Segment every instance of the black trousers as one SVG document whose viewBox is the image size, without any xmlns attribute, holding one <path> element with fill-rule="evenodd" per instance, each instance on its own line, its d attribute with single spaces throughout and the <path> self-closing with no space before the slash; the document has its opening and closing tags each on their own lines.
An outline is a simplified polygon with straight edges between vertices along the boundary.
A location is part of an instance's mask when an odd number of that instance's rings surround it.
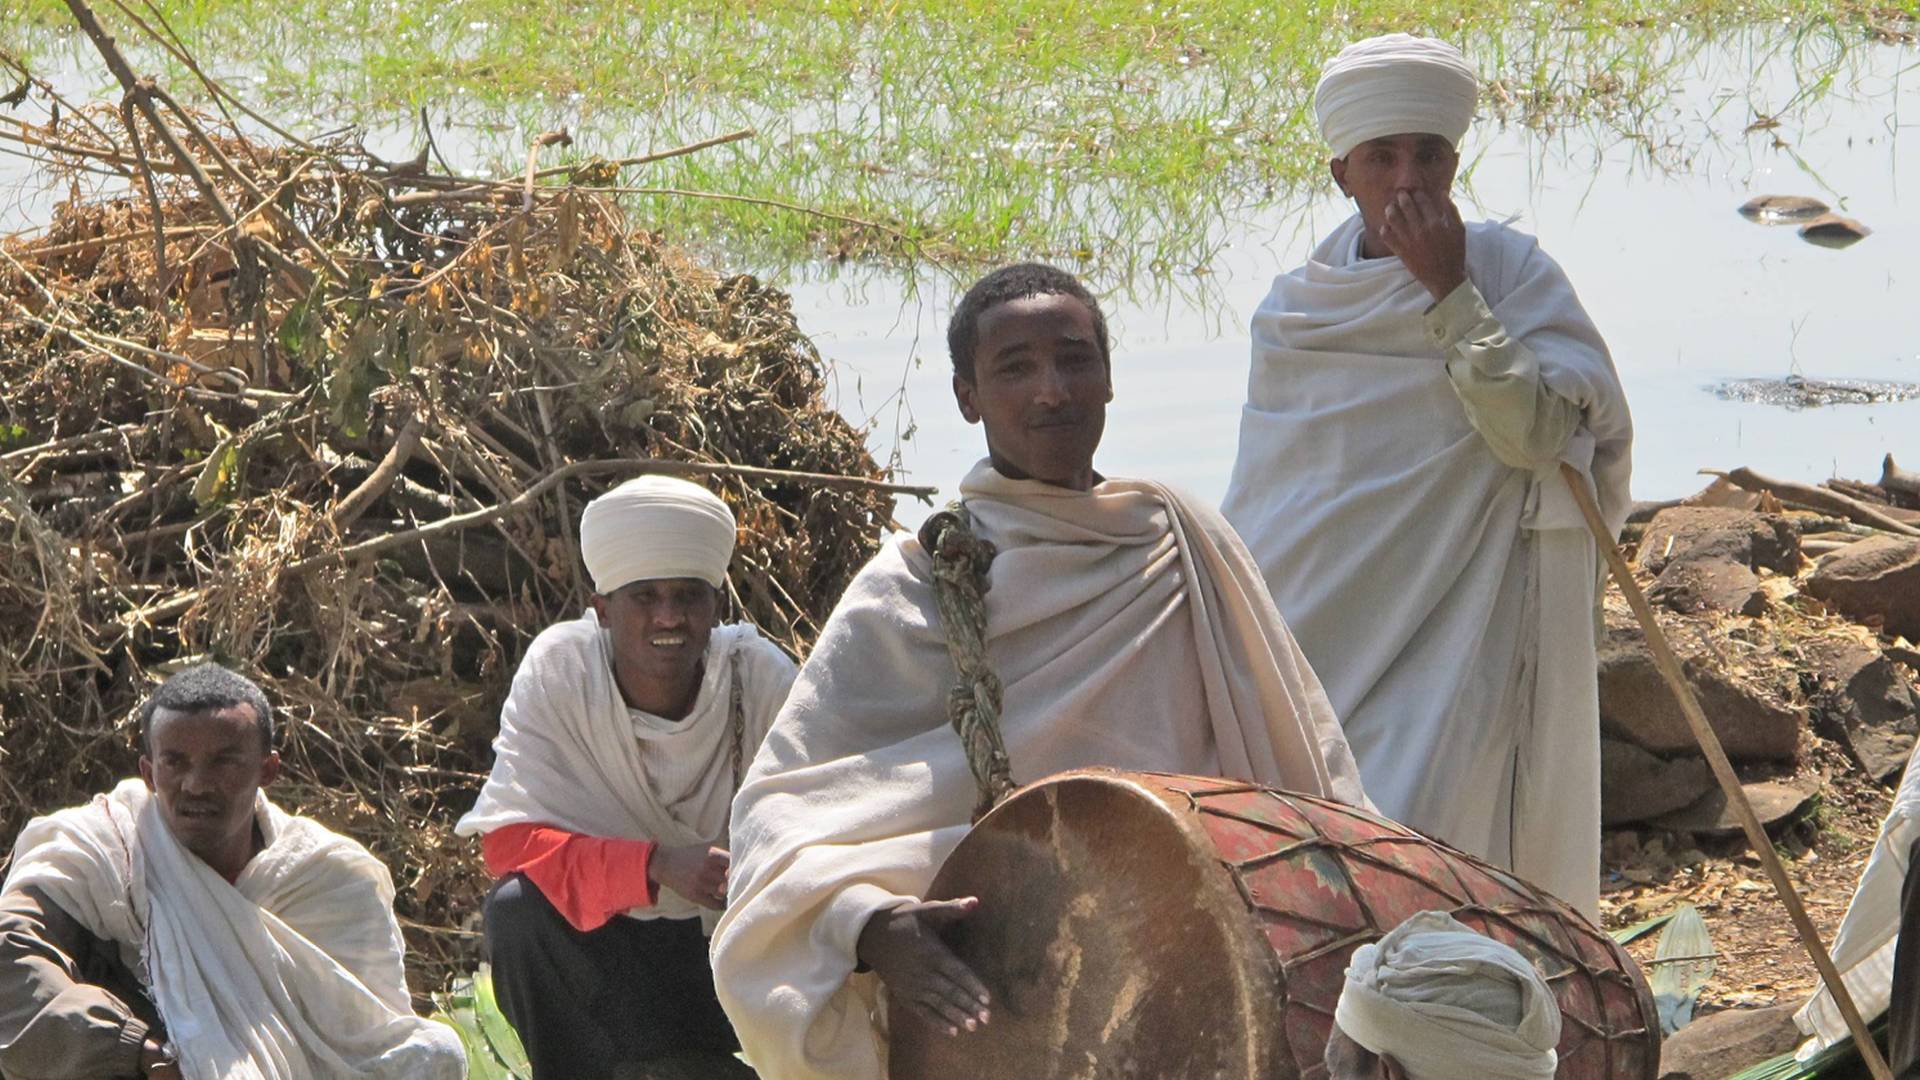
<svg viewBox="0 0 1920 1080">
<path fill-rule="evenodd" d="M 503 879 L 490 891 L 483 908 L 484 932 L 500 1008 L 526 1047 L 536 1080 L 612 1080 L 684 1072 L 688 1062 L 696 1063 L 690 1075 L 753 1075 L 730 1056 L 740 1047 L 715 995 L 706 939 L 697 920 L 640 920 L 618 917 L 590 933 L 573 928 L 530 880 L 516 873 Z"/>
</svg>

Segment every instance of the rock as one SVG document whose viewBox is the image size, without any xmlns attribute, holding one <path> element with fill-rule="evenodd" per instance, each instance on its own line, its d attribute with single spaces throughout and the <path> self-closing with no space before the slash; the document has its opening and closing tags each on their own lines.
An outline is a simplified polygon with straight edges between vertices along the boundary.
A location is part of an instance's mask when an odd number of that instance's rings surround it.
<svg viewBox="0 0 1920 1080">
<path fill-rule="evenodd" d="M 1705 611 L 1719 611 L 1758 617 L 1769 609 L 1770 601 L 1757 576 L 1745 565 L 1724 557 L 1672 559 L 1648 589 L 1647 596 L 1652 601 L 1684 614 L 1693 614 Z"/>
<path fill-rule="evenodd" d="M 1818 684 L 1812 695 L 1812 713 L 1847 747 L 1858 764 L 1879 783 L 1896 780 L 1906 764 L 1920 729 L 1920 709 L 1908 684 L 1885 653 L 1864 645 L 1840 642 L 1814 651 Z"/>
<path fill-rule="evenodd" d="M 1599 651 L 1599 697 L 1603 732 L 1662 756 L 1695 752 L 1698 747 L 1684 716 L 1637 630 L 1610 629 Z M 1683 669 L 1712 727 L 1730 758 L 1739 761 L 1791 761 L 1796 755 L 1805 711 L 1770 699 L 1760 688 L 1744 683 L 1700 662 L 1683 661 Z"/>
<path fill-rule="evenodd" d="M 1848 247 L 1871 234 L 1872 230 L 1856 220 L 1831 213 L 1821 215 L 1801 225 L 1798 232 L 1803 239 L 1818 246 L 1838 249 Z"/>
<path fill-rule="evenodd" d="M 1717 786 L 1687 808 L 1650 819 L 1650 824 L 1658 828 L 1710 838 L 1728 837 L 1741 833 L 1742 827 L 1724 793 Z M 1796 781 L 1765 781 L 1741 785 L 1746 797 L 1763 826 L 1770 829 L 1795 817 L 1811 804 L 1817 792 L 1811 785 L 1804 786 Z"/>
<path fill-rule="evenodd" d="M 1657 575 L 1676 559 L 1726 558 L 1753 570 L 1764 568 L 1791 576 L 1801 565 L 1798 534 L 1784 517 L 1725 507 L 1683 505 L 1662 511 L 1653 517 L 1642 539 L 1638 557 L 1639 566 Z"/>
<path fill-rule="evenodd" d="M 1796 1001 L 1756 1009 L 1732 1009 L 1701 1016 L 1666 1039 L 1661 1050 L 1659 1080 L 1714 1080 L 1735 1074 L 1795 1048 L 1801 1037 L 1791 1018 L 1801 1003 Z"/>
<path fill-rule="evenodd" d="M 1803 591 L 1827 603 L 1848 617 L 1859 622 L 1878 615 L 1887 632 L 1920 641 L 1920 539 L 1880 536 L 1863 540 L 1823 558 L 1806 580 Z"/>
<path fill-rule="evenodd" d="M 1738 212 L 1743 216 L 1760 224 L 1783 224 L 1814 219 L 1830 212 L 1830 207 L 1820 200 L 1805 196 L 1762 195 L 1755 197 L 1739 207 Z"/>
<path fill-rule="evenodd" d="M 1602 780 L 1602 826 L 1611 827 L 1642 821 L 1683 808 L 1696 802 L 1714 786 L 1715 782 L 1705 760 L 1697 756 L 1685 756 L 1668 760 L 1630 743 L 1603 737 L 1601 742 Z"/>
</svg>

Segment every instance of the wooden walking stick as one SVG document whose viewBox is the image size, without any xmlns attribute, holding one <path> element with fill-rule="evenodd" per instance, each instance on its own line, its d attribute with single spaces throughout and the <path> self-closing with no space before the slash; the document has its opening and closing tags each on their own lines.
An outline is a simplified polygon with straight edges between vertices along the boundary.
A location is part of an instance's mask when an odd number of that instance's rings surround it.
<svg viewBox="0 0 1920 1080">
<path fill-rule="evenodd" d="M 1560 469 L 1614 576 L 1642 628 L 1656 664 L 1677 699 L 1694 736 L 1797 931 L 1804 946 L 1843 1017 L 1863 1059 L 1875 1080 L 1892 1080 L 1890 1069 L 1879 1051 L 1769 840 L 1684 674 L 1681 664 L 1674 654 L 1604 521 L 1582 473 L 1564 462 Z"/>
</svg>

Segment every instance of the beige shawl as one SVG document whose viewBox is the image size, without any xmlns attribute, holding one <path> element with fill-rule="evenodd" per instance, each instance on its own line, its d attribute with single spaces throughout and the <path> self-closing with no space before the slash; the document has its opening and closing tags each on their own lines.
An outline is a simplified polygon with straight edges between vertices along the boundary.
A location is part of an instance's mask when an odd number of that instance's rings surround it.
<svg viewBox="0 0 1920 1080">
<path fill-rule="evenodd" d="M 1095 765 L 1229 775 L 1362 804 L 1357 770 L 1321 688 L 1276 611 L 1249 554 L 1220 516 L 1156 483 L 1113 478 L 1082 492 L 1003 477 L 983 462 L 964 479 L 960 491 L 979 534 L 999 547 L 986 600 L 989 660 L 1006 685 L 1002 727 L 1016 782 L 1027 783 L 1064 769 Z M 927 556 L 915 539 L 901 536 L 860 573 L 828 623 L 734 804 L 731 903 L 713 941 L 717 986 L 751 1063 L 767 1078 L 875 1078 L 881 1074 L 883 1049 L 869 1010 L 870 976 L 853 976 L 855 943 L 869 915 L 918 897 L 967 828 L 976 788 L 943 704 L 955 677 L 933 600 Z"/>
</svg>

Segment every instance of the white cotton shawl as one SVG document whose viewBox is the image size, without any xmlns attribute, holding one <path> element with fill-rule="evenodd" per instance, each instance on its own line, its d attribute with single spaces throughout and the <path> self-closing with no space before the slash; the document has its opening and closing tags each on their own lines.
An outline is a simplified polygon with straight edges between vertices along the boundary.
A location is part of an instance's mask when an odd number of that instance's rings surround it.
<svg viewBox="0 0 1920 1080">
<path fill-rule="evenodd" d="M 1918 743 L 1908 762 L 1886 819 L 1832 945 L 1831 958 L 1863 1019 L 1871 1021 L 1889 1007 L 1902 909 L 1902 890 L 1908 872 L 1911 847 L 1920 836 L 1920 770 L 1915 767 L 1920 750 Z M 1802 1062 L 1832 1045 L 1849 1040 L 1851 1035 L 1829 990 L 1823 985 L 1793 1017 L 1801 1032 L 1812 1037 L 1796 1053 Z"/>
<path fill-rule="evenodd" d="M 465 1054 L 453 1029 L 413 1015 L 404 977 L 404 947 L 392 910 L 393 890 L 387 869 L 358 844 L 304 817 L 289 815 L 260 795 L 256 819 L 266 843 L 231 884 L 176 840 L 142 781 L 130 778 L 89 804 L 31 820 L 18 839 L 6 889 L 35 886 L 95 936 L 114 941 L 148 988 L 189 1080 L 305 1080 L 356 1077 L 435 1080 L 465 1076 Z"/>
<path fill-rule="evenodd" d="M 1275 599 L 1341 716 L 1369 795 L 1384 814 L 1511 868 L 1592 916 L 1597 910 L 1599 825 L 1598 714 L 1593 613 L 1599 554 L 1556 465 L 1530 473 L 1501 463 L 1470 423 L 1422 317 L 1433 299 L 1397 258 L 1360 260 L 1358 215 L 1327 237 L 1302 268 L 1279 277 L 1252 320 L 1252 367 L 1237 459 L 1222 510 L 1251 547 Z M 1502 225 L 1481 222 L 1467 229 L 1468 274 L 1505 328 L 1536 355 L 1545 384 L 1583 409 L 1583 421 L 1561 456 L 1594 482 L 1603 516 L 1616 533 L 1627 512 L 1631 421 L 1608 351 L 1563 274 L 1532 238 Z"/>
<path fill-rule="evenodd" d="M 1562 1018 L 1550 987 L 1517 950 L 1477 933 L 1440 911 L 1417 913 L 1377 942 L 1361 946 L 1352 956 L 1334 1018 L 1339 1028 L 1371 1053 L 1393 1057 L 1411 1080 L 1551 1080 L 1555 1073 Z"/>
<path fill-rule="evenodd" d="M 1109 478 L 1087 492 L 1004 478 L 983 461 L 960 485 L 977 533 L 998 547 L 986 600 L 988 660 L 1006 685 L 1002 725 L 1015 782 L 1028 783 L 1065 769 L 1097 765 L 1228 775 L 1364 805 L 1354 765 L 1322 691 L 1268 598 L 1245 548 L 1219 515 L 1157 483 Z M 832 615 L 734 804 L 731 903 L 713 939 L 717 989 L 752 1065 L 768 1080 L 873 1080 L 881 1075 L 883 1054 L 871 1014 L 872 978 L 854 975 L 856 939 L 870 914 L 918 898 L 967 829 L 977 790 L 944 705 L 955 676 L 933 598 L 928 557 L 915 539 L 897 536 L 862 570 Z"/>
<path fill-rule="evenodd" d="M 517 671 L 502 712 L 493 768 L 474 808 L 457 823 L 456 834 L 470 837 L 512 824 L 543 824 L 591 836 L 652 841 L 672 847 L 710 842 L 725 847 L 734 780 L 731 753 L 731 687 L 736 667 L 740 674 L 744 719 L 743 764 L 750 761 L 794 679 L 795 667 L 785 654 L 746 623 L 716 627 L 709 640 L 702 683 L 689 716 L 674 722 L 627 706 L 615 680 L 606 633 L 591 609 L 580 618 L 553 625 L 536 638 Z M 656 905 L 627 912 L 636 919 L 708 917 L 707 910 L 663 887 Z"/>
</svg>

